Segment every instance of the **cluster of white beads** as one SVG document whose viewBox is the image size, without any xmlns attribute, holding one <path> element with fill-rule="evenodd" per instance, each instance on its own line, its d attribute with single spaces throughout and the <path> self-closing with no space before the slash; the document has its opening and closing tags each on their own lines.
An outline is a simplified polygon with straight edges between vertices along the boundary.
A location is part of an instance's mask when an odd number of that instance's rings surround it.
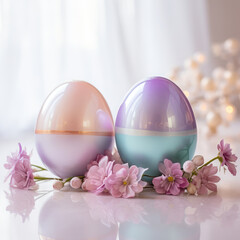
<svg viewBox="0 0 240 240">
<path fill-rule="evenodd" d="M 206 120 L 206 128 L 208 136 L 215 134 L 220 125 L 228 126 L 234 119 L 239 108 L 240 94 L 240 42 L 235 39 L 228 39 L 222 43 L 214 44 L 212 48 L 214 56 L 218 58 L 220 66 L 213 68 L 210 74 L 204 74 L 203 70 L 206 65 L 206 56 L 202 53 L 198 52 L 184 62 L 183 66 L 173 69 L 169 77 L 172 80 L 182 89 L 192 105 L 196 116 Z"/>
</svg>

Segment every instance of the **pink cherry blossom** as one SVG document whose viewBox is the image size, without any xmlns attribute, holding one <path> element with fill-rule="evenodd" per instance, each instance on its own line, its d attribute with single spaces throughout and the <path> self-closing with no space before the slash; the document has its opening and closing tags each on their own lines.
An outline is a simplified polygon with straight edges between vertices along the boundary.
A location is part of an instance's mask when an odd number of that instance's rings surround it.
<svg viewBox="0 0 240 240">
<path fill-rule="evenodd" d="M 95 160 L 91 162 L 87 165 L 87 170 L 88 170 L 93 166 L 98 166 L 98 165 L 100 161 L 104 156 L 105 155 L 99 154 L 98 154 Z"/>
<path fill-rule="evenodd" d="M 143 191 L 143 187 L 146 186 L 147 183 L 141 180 L 143 173 L 148 169 L 138 168 L 138 167 L 134 165 L 129 168 L 128 164 L 115 164 L 113 167 L 113 172 L 111 176 L 108 179 L 106 183 L 106 188 L 108 189 L 112 196 L 116 197 L 120 197 L 127 198 L 134 197 L 136 193 L 139 193 Z"/>
<path fill-rule="evenodd" d="M 30 160 L 25 158 L 21 161 L 18 161 L 15 165 L 13 170 L 11 174 L 10 186 L 22 189 L 28 189 L 35 185 L 36 184 L 34 180 L 33 171 L 31 167 Z"/>
<path fill-rule="evenodd" d="M 217 147 L 219 151 L 219 152 L 218 156 L 221 157 L 222 161 L 221 167 L 222 166 L 226 165 L 231 174 L 235 176 L 236 174 L 236 168 L 235 164 L 232 163 L 237 161 L 237 156 L 234 154 L 232 154 L 232 149 L 230 148 L 230 144 L 224 144 L 224 140 L 221 140 Z"/>
<path fill-rule="evenodd" d="M 32 188 L 36 184 L 34 181 L 33 171 L 31 167 L 30 161 L 30 157 L 27 153 L 26 150 L 23 150 L 21 145 L 19 142 L 19 151 L 15 153 L 12 153 L 11 156 L 7 156 L 7 163 L 3 166 L 10 171 L 9 175 L 6 177 L 6 181 L 10 176 L 10 186 L 22 189 L 27 189 Z"/>
<path fill-rule="evenodd" d="M 113 161 L 109 161 L 107 156 L 105 156 L 100 159 L 99 163 L 96 163 L 96 165 L 91 166 L 85 176 L 87 176 L 86 177 L 82 185 L 82 188 L 85 190 L 93 192 L 98 194 L 104 191 L 105 189 L 105 184 L 107 179 L 111 176 L 112 172 L 113 164 L 114 163 Z"/>
<path fill-rule="evenodd" d="M 6 178 L 6 179 L 11 175 L 13 170 L 15 166 L 18 161 L 23 161 L 21 160 L 26 159 L 30 160 L 30 156 L 27 154 L 26 149 L 23 150 L 21 145 L 22 144 L 18 143 L 19 149 L 19 151 L 14 152 L 16 153 L 11 153 L 11 156 L 7 156 L 7 163 L 4 164 L 4 167 L 9 170 L 12 170 Z"/>
<path fill-rule="evenodd" d="M 97 165 L 98 165 L 99 161 L 105 156 L 107 156 L 109 161 L 114 161 L 114 164 L 122 164 L 122 161 L 118 152 L 115 148 L 113 154 L 110 150 L 106 150 L 104 153 L 104 155 L 102 154 L 98 154 L 95 160 L 91 162 L 87 165 L 87 170 L 89 170 L 92 166 Z"/>
<path fill-rule="evenodd" d="M 216 174 L 218 170 L 216 166 L 213 166 L 212 164 L 208 166 L 205 166 L 199 170 L 197 176 L 194 177 L 192 183 L 196 186 L 198 195 L 207 195 L 208 193 L 208 189 L 214 192 L 217 192 L 217 187 L 215 183 L 216 183 L 220 181 L 220 179 L 219 177 L 214 174 Z"/>
<path fill-rule="evenodd" d="M 181 167 L 179 163 L 172 163 L 172 161 L 167 159 L 165 159 L 163 165 L 162 162 L 159 166 L 159 170 L 163 173 L 163 175 L 159 177 L 155 177 L 152 182 L 157 193 L 161 194 L 165 194 L 178 195 L 182 189 L 186 188 L 189 184 L 186 178 L 183 177 L 183 171 L 182 173 Z"/>
</svg>

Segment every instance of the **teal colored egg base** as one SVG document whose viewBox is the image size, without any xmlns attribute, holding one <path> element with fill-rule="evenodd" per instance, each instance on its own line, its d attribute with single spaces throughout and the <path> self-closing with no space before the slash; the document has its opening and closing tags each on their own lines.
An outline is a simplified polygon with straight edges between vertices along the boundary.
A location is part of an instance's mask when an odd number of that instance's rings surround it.
<svg viewBox="0 0 240 240">
<path fill-rule="evenodd" d="M 116 133 L 116 142 L 119 153 L 124 163 L 129 163 L 129 165 L 135 165 L 139 167 L 148 168 L 148 171 L 144 173 L 153 176 L 159 176 L 160 174 L 158 167 L 160 162 L 164 162 L 163 161 L 166 157 L 174 162 L 179 162 L 182 166 L 185 161 L 192 159 L 196 148 L 197 136 L 196 134 L 184 136 L 136 136 L 124 134 Z M 144 178 L 144 180 L 150 181 L 152 180 L 148 178 Z"/>
</svg>

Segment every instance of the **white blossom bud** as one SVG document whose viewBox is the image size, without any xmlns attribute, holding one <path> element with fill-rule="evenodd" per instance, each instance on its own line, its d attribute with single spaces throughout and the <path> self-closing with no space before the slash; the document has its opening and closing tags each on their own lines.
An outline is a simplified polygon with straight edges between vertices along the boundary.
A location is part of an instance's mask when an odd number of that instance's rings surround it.
<svg viewBox="0 0 240 240">
<path fill-rule="evenodd" d="M 64 187 L 64 183 L 63 182 L 58 180 L 59 181 L 55 181 L 53 184 L 53 188 L 56 190 L 60 190 Z"/>
<path fill-rule="evenodd" d="M 196 186 L 192 183 L 189 183 L 188 188 L 187 186 L 187 191 L 190 195 L 194 195 L 195 194 L 197 189 L 196 190 Z"/>
<path fill-rule="evenodd" d="M 73 177 L 70 182 L 70 186 L 75 189 L 79 189 L 80 188 L 82 184 L 82 180 L 81 179 L 77 177 Z"/>
<path fill-rule="evenodd" d="M 194 156 L 194 158 L 192 160 L 193 162 L 197 167 L 203 165 L 204 163 L 204 159 L 202 155 L 198 155 Z"/>
<path fill-rule="evenodd" d="M 189 161 L 184 162 L 183 166 L 183 170 L 188 173 L 193 173 L 191 172 L 195 169 L 195 165 L 192 161 L 188 160 Z"/>
</svg>

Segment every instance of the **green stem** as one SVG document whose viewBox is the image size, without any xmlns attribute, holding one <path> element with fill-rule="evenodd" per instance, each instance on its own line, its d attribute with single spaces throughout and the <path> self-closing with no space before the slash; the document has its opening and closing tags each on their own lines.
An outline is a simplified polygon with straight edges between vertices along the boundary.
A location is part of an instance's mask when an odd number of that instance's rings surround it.
<svg viewBox="0 0 240 240">
<path fill-rule="evenodd" d="M 218 156 L 210 160 L 204 164 L 194 171 L 193 170 L 192 175 L 188 180 L 190 183 L 192 181 L 192 177 L 195 175 L 197 175 L 198 170 L 199 170 L 204 167 L 208 165 L 212 162 L 217 159 L 219 159 L 220 163 L 221 161 L 221 157 Z"/>
<path fill-rule="evenodd" d="M 66 182 L 70 182 L 73 177 L 70 177 L 66 179 L 63 183 L 65 184 Z"/>
<path fill-rule="evenodd" d="M 35 201 L 50 193 L 54 191 L 52 190 L 53 191 L 49 191 L 39 196 L 34 199 Z"/>
<path fill-rule="evenodd" d="M 62 179 L 60 178 L 56 178 L 42 177 L 36 176 L 33 178 L 40 181 L 45 180 L 57 180 L 62 181 Z"/>
<path fill-rule="evenodd" d="M 48 171 L 48 170 L 40 166 L 33 164 L 31 164 L 31 166 L 41 169 L 43 171 Z"/>
<path fill-rule="evenodd" d="M 210 160 L 204 164 L 200 167 L 199 166 L 198 170 L 204 167 L 205 166 L 206 166 L 212 162 L 217 159 L 221 160 L 219 156 L 216 157 Z"/>
<path fill-rule="evenodd" d="M 64 185 L 66 182 L 70 182 L 73 177 L 70 177 L 68 178 L 64 181 Z M 84 179 L 84 176 L 75 176 L 81 179 Z"/>
<path fill-rule="evenodd" d="M 153 176 L 145 174 L 141 175 L 144 177 L 147 177 L 154 178 L 158 176 Z"/>
<path fill-rule="evenodd" d="M 41 171 L 45 171 L 47 170 L 43 170 L 39 169 L 41 170 L 35 170 L 34 173 L 43 172 Z"/>
<path fill-rule="evenodd" d="M 77 176 L 78 178 L 83 179 L 86 177 L 84 176 Z"/>
</svg>

